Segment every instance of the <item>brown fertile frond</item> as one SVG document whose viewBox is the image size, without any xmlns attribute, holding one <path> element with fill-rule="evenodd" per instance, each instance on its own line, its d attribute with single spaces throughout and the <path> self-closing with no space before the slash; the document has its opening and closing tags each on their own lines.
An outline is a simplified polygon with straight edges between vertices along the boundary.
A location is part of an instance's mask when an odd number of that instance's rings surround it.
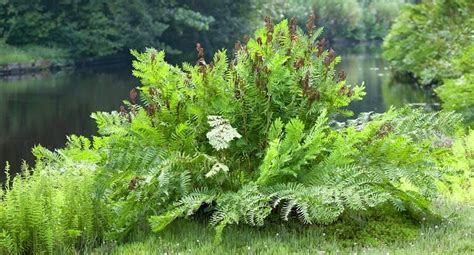
<svg viewBox="0 0 474 255">
<path fill-rule="evenodd" d="M 130 100 L 132 104 L 136 104 L 137 96 L 138 98 L 138 93 L 136 89 L 137 88 L 133 88 L 130 92 Z"/>
</svg>

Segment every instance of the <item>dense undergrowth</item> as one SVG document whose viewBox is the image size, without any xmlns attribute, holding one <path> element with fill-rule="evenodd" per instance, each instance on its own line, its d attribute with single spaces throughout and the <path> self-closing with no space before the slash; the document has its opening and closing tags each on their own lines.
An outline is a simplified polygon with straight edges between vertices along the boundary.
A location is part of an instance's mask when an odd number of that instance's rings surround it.
<svg viewBox="0 0 474 255">
<path fill-rule="evenodd" d="M 474 99 L 473 58 L 474 57 L 473 38 L 474 20 L 473 16 L 474 10 L 474 5 L 473 1 L 459 0 L 426 0 L 419 4 L 406 6 L 402 11 L 384 42 L 384 57 L 389 60 L 398 74 L 408 74 L 414 76 L 420 84 L 424 85 L 436 83 L 441 85 L 436 91 L 443 103 L 444 108 L 462 113 L 467 123 L 472 125 L 474 121 Z"/>
<path fill-rule="evenodd" d="M 33 149 L 37 159 L 34 167 L 25 166 L 22 175 L 14 177 L 10 185 L 8 180 L 0 202 L 0 251 L 7 253 L 61 253 L 82 250 L 112 242 L 124 243 L 136 236 L 162 231 L 183 217 L 209 221 L 215 228 L 214 243 L 221 243 L 225 238 L 224 228 L 231 225 L 269 226 L 283 221 L 345 230 L 340 233 L 342 239 L 363 224 L 376 218 L 389 219 L 390 226 L 405 233 L 408 239 L 416 232 L 422 222 L 440 222 L 444 216 L 431 204 L 439 195 L 438 188 L 446 192 L 455 192 L 452 187 L 464 182 L 468 189 L 472 170 L 472 135 L 464 138 L 460 115 L 450 112 L 427 113 L 416 109 L 392 109 L 382 114 L 363 114 L 357 118 L 343 122 L 333 121 L 336 116 L 352 114 L 344 107 L 364 96 L 363 87 L 346 84 L 344 72 L 335 72 L 335 66 L 341 59 L 318 38 L 321 31 L 313 28 L 314 17 L 310 17 L 306 33 L 293 22 L 284 21 L 275 25 L 266 18 L 266 26 L 258 30 L 254 37 L 236 45 L 233 58 L 229 60 L 225 51 L 216 53 L 211 63 L 207 64 L 202 46 L 197 44 L 198 60 L 197 65 L 185 64 L 180 67 L 166 64 L 164 52 L 150 49 L 142 53 L 134 51 L 134 74 L 143 84 L 130 92 L 130 98 L 118 112 L 92 114 L 98 126 L 100 136 L 89 139 L 72 136 L 66 148 L 52 152 L 41 147 Z M 379 222 L 373 224 L 373 231 L 365 232 L 368 245 L 374 237 L 392 239 L 405 234 L 386 234 Z"/>
</svg>

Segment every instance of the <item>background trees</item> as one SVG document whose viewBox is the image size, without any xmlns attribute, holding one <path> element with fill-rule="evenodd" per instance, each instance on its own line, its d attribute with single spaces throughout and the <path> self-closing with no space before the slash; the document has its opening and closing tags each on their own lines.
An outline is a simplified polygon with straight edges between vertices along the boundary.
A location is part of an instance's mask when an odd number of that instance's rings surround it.
<svg viewBox="0 0 474 255">
<path fill-rule="evenodd" d="M 0 35 L 7 44 L 16 45 L 24 45 L 31 44 L 69 49 L 74 56 L 103 56 L 113 54 L 131 48 L 143 48 L 148 45 L 167 49 L 172 52 L 176 45 L 170 46 L 176 40 L 184 35 L 187 30 L 198 31 L 208 30 L 211 23 L 220 18 L 230 20 L 235 15 L 241 14 L 241 12 L 234 12 L 233 8 L 239 9 L 239 5 L 233 4 L 225 5 L 227 12 L 223 12 L 218 8 L 207 13 L 196 11 L 198 5 L 192 1 L 164 1 L 134 0 L 130 1 L 120 0 L 108 1 L 104 0 L 90 1 L 50 0 L 18 0 L 20 1 L 2 0 L 0 4 Z M 225 3 L 220 2 L 215 6 L 222 7 Z M 199 5 L 203 10 L 207 7 Z M 211 14 L 216 15 L 215 19 Z"/>
<path fill-rule="evenodd" d="M 318 26 L 324 27 L 324 36 L 330 39 L 369 40 L 378 39 L 382 39 L 388 31 L 391 25 L 393 20 L 397 17 L 401 7 L 409 1 L 405 0 L 315 0 L 309 1 L 305 0 L 274 0 L 270 1 L 261 2 L 259 8 L 264 15 L 272 15 L 272 18 L 277 19 L 284 17 L 297 17 L 300 24 L 304 23 L 307 16 L 313 11 L 316 15 L 316 22 Z"/>
<path fill-rule="evenodd" d="M 194 43 L 201 42 L 211 53 L 222 47 L 230 48 L 236 40 L 256 28 L 264 16 L 269 16 L 275 20 L 295 16 L 303 25 L 306 17 L 313 11 L 317 17 L 317 25 L 325 27 L 324 36 L 333 39 L 365 40 L 380 39 L 385 35 L 392 21 L 398 14 L 400 8 L 407 0 L 331 0 L 292 0 L 288 1 L 276 0 L 244 0 L 240 1 L 222 0 L 197 1 L 191 0 L 154 1 L 150 0 L 93 0 L 82 0 L 78 1 L 68 0 L 0 0 L 0 40 L 15 46 L 34 45 L 57 48 L 67 49 L 73 58 L 88 56 L 104 56 L 127 51 L 131 48 L 140 49 L 151 46 L 162 49 L 166 49 L 168 53 L 194 52 Z"/>
<path fill-rule="evenodd" d="M 404 8 L 385 40 L 383 45 L 385 58 L 389 61 L 399 76 L 407 74 L 415 78 L 420 85 L 444 84 L 435 90 L 443 103 L 444 108 L 462 113 L 467 123 L 474 124 L 473 104 L 474 89 L 472 60 L 474 56 L 474 49 L 472 42 L 474 19 L 472 15 L 474 11 L 474 2 L 464 0 L 428 0 L 416 5 L 411 5 Z"/>
</svg>

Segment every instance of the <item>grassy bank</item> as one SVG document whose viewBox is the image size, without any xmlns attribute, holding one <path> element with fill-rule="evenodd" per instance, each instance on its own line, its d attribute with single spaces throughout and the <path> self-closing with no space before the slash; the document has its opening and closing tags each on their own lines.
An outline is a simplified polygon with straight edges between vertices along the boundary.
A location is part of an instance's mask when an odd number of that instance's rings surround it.
<svg viewBox="0 0 474 255">
<path fill-rule="evenodd" d="M 29 63 L 34 62 L 40 60 L 46 60 L 55 62 L 69 59 L 70 57 L 67 52 L 67 51 L 63 49 L 42 47 L 40 46 L 30 46 L 16 47 L 5 44 L 4 42 L 0 41 L 0 54 L 1 52 L 0 64 L 25 63 Z"/>
<path fill-rule="evenodd" d="M 369 222 L 363 229 L 348 234 L 351 230 L 341 225 L 339 231 L 333 227 L 312 227 L 297 225 L 290 226 L 286 224 L 269 226 L 258 229 L 242 226 L 234 226 L 227 229 L 222 244 L 218 245 L 213 245 L 214 231 L 207 224 L 188 220 L 182 220 L 172 225 L 165 231 L 157 235 L 142 237 L 129 244 L 119 246 L 107 245 L 91 253 L 98 254 L 356 254 L 472 254 L 474 250 L 473 232 L 474 222 L 474 209 L 472 205 L 438 202 L 438 205 L 443 212 L 450 216 L 445 222 L 438 225 L 425 225 L 420 229 L 412 229 L 395 225 L 384 220 Z M 377 234 L 377 240 L 369 235 Z M 346 238 L 341 238 L 341 234 L 346 234 Z M 353 233 L 353 238 L 348 238 Z"/>
</svg>

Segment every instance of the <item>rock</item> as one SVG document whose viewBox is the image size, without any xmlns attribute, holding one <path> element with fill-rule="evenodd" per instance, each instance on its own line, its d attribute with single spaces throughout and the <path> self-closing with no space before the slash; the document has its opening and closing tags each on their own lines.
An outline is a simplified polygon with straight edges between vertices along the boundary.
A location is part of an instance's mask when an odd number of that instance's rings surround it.
<svg viewBox="0 0 474 255">
<path fill-rule="evenodd" d="M 34 63 L 34 64 L 36 68 L 37 69 L 42 70 L 51 68 L 52 64 L 52 62 L 47 60 L 39 60 Z"/>
</svg>

